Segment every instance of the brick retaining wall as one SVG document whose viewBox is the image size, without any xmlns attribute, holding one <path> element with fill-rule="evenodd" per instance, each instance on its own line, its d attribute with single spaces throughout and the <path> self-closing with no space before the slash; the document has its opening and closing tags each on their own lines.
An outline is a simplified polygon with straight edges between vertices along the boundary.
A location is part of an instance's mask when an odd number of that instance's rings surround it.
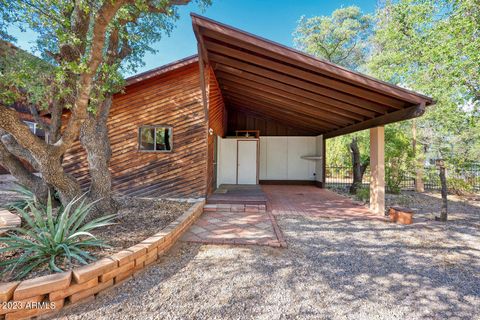
<svg viewBox="0 0 480 320">
<path fill-rule="evenodd" d="M 0 319 L 10 320 L 15 319 L 25 319 L 57 311 L 67 305 L 94 298 L 97 293 L 120 283 L 130 278 L 137 272 L 154 262 L 168 250 L 169 250 L 180 237 L 203 212 L 204 201 L 196 203 L 178 218 L 158 233 L 131 247 L 87 265 L 66 272 L 49 275 L 27 280 L 4 283 L 0 283 Z"/>
</svg>

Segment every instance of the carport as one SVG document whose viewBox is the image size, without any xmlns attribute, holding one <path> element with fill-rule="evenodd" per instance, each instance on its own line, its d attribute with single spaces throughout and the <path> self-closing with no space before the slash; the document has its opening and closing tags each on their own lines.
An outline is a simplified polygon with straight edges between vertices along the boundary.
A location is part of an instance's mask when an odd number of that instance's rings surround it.
<svg viewBox="0 0 480 320">
<path fill-rule="evenodd" d="M 325 187 L 325 140 L 334 137 L 370 128 L 371 162 L 370 202 L 373 213 L 384 214 L 385 171 L 384 164 L 384 125 L 421 116 L 426 107 L 434 103 L 431 98 L 353 71 L 215 21 L 193 14 L 192 21 L 197 40 L 205 108 L 208 109 L 211 157 L 209 172 L 214 189 L 223 183 L 297 184 L 310 183 Z M 245 169 L 247 163 L 255 164 Z"/>
</svg>

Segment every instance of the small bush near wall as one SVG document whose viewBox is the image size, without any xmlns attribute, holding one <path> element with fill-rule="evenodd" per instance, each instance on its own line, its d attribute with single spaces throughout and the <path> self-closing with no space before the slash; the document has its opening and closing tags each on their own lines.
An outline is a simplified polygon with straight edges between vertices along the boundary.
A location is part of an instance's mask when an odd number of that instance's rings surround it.
<svg viewBox="0 0 480 320">
<path fill-rule="evenodd" d="M 471 193 L 475 192 L 473 186 L 466 181 L 462 179 L 451 177 L 452 178 L 447 178 L 447 184 L 448 192 L 453 194 L 462 195 Z"/>
<path fill-rule="evenodd" d="M 362 187 L 358 189 L 355 195 L 356 199 L 363 202 L 368 202 L 370 198 L 370 191 L 368 187 Z"/>
</svg>

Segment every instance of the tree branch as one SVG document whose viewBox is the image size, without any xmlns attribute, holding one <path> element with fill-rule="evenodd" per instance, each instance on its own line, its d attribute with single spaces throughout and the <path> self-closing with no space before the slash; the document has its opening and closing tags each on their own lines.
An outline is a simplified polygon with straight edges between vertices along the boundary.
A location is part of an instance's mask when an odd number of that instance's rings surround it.
<svg viewBox="0 0 480 320">
<path fill-rule="evenodd" d="M 38 111 L 34 105 L 30 104 L 28 106 L 30 112 L 33 117 L 35 122 L 39 124 L 44 128 L 48 128 L 49 126 L 45 121 L 39 114 Z"/>
<path fill-rule="evenodd" d="M 9 152 L 2 142 L 0 142 L 0 162 L 14 177 L 18 179 L 19 183 L 24 186 L 30 190 L 39 198 L 43 200 L 45 199 L 48 193 L 48 187 L 46 183 L 39 177 L 30 172 L 20 160 Z"/>
<path fill-rule="evenodd" d="M 36 158 L 45 154 L 48 146 L 45 141 L 36 136 L 31 132 L 29 128 L 24 122 L 20 120 L 16 111 L 12 109 L 7 107 L 0 103 L 0 114 L 2 115 L 0 118 L 0 128 L 10 133 L 21 146 L 28 149 L 32 152 L 32 155 Z"/>
<path fill-rule="evenodd" d="M 13 136 L 2 130 L 0 130 L 0 141 L 7 149 L 10 153 L 14 155 L 18 158 L 21 158 L 27 161 L 35 170 L 39 171 L 40 169 L 38 163 L 32 155 L 30 151 L 20 145 L 13 137 Z"/>
<path fill-rule="evenodd" d="M 90 56 L 87 63 L 87 71 L 80 75 L 79 83 L 76 100 L 72 109 L 72 115 L 61 138 L 54 144 L 63 154 L 73 143 L 78 137 L 82 123 L 88 118 L 87 110 L 93 81 L 99 66 L 103 60 L 103 51 L 105 43 L 106 32 L 109 24 L 121 7 L 127 3 L 131 2 L 131 0 L 125 0 L 121 1 L 106 1 L 98 11 L 94 23 L 92 44 L 90 50 Z"/>
</svg>

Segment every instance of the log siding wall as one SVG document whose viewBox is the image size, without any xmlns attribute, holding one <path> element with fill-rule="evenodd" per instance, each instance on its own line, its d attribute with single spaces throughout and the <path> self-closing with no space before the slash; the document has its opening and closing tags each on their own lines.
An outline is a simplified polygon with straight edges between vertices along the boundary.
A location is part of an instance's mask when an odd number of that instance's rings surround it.
<svg viewBox="0 0 480 320">
<path fill-rule="evenodd" d="M 160 76 L 155 77 L 127 87 L 124 94 L 115 95 L 108 123 L 112 155 L 110 166 L 114 191 L 134 196 L 191 197 L 205 197 L 207 181 L 207 128 L 202 100 L 198 63 L 192 63 L 182 68 Z M 171 152 L 151 152 L 138 150 L 138 132 L 141 125 L 165 125 L 173 127 L 173 143 Z M 83 187 L 87 189 L 89 182 L 88 167 L 85 153 L 78 142 L 65 158 L 65 169 L 79 179 Z"/>
</svg>

